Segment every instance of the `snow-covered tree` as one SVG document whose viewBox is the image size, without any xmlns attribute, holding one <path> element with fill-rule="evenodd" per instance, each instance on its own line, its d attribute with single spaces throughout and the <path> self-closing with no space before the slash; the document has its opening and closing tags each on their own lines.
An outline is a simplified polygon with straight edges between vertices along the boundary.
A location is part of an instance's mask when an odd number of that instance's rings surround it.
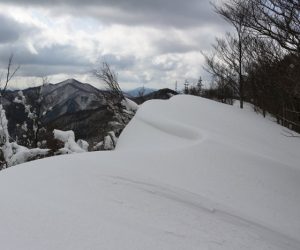
<svg viewBox="0 0 300 250">
<path fill-rule="evenodd" d="M 3 102 L 3 98 L 6 94 L 7 87 L 11 79 L 13 78 L 20 67 L 13 67 L 13 53 L 9 58 L 8 62 L 7 69 L 5 76 L 5 81 L 0 85 L 3 86 L 0 90 L 0 169 L 6 168 L 11 166 L 35 159 L 43 157 L 49 154 L 49 149 L 32 148 L 28 148 L 20 145 L 10 137 L 8 129 L 8 122 L 4 108 L 2 102 Z M 15 99 L 15 102 L 24 104 L 25 111 L 30 119 L 36 119 L 34 112 L 32 112 L 30 105 L 26 104 L 26 99 L 22 92 L 19 92 L 19 98 Z M 20 127 L 25 131 L 29 130 L 25 121 Z M 35 128 L 33 130 L 36 134 Z"/>
<path fill-rule="evenodd" d="M 22 145 L 30 147 L 39 147 L 44 144 L 42 142 L 43 140 L 42 135 L 46 133 L 46 129 L 43 125 L 42 119 L 46 115 L 49 110 L 42 110 L 43 93 L 42 92 L 45 84 L 43 81 L 43 85 L 37 88 L 37 94 L 34 99 L 32 105 L 27 99 L 22 90 L 18 92 L 18 95 L 14 98 L 14 103 L 18 104 L 24 107 L 24 111 L 26 115 L 26 119 L 22 124 L 18 126 L 19 134 L 18 141 L 22 142 Z"/>
<path fill-rule="evenodd" d="M 7 122 L 5 111 L 3 108 L 2 104 L 0 104 L 0 139 L 1 159 L 0 158 L 1 169 L 11 166 L 10 165 L 10 160 L 13 154 L 13 152 L 12 147 L 10 142 L 10 138 L 7 125 L 8 125 L 8 120 Z"/>
<path fill-rule="evenodd" d="M 10 81 L 14 76 L 18 70 L 20 66 L 13 68 L 13 54 L 11 54 L 8 60 L 7 68 L 5 76 L 5 80 L 2 84 L 2 82 L 0 82 L 2 87 L 3 86 L 0 90 L 0 143 L 1 155 L 0 160 L 1 168 L 5 168 L 9 166 L 9 160 L 12 155 L 13 154 L 11 145 L 9 142 L 10 139 L 8 129 L 8 120 L 7 122 L 5 111 L 2 104 L 2 100 L 6 93 L 7 87 Z"/>
<path fill-rule="evenodd" d="M 56 154 L 65 154 L 80 153 L 87 152 L 88 150 L 89 145 L 86 141 L 82 140 L 78 140 L 76 144 L 75 139 L 75 135 L 73 131 L 71 130 L 67 131 L 63 131 L 55 129 L 53 132 L 54 136 L 55 139 L 60 141 L 64 143 L 64 147 L 59 149 L 57 153 L 56 151 Z"/>
<path fill-rule="evenodd" d="M 36 148 L 30 149 L 24 146 L 19 146 L 16 142 L 12 141 L 9 135 L 8 128 L 8 123 L 5 112 L 2 105 L 0 105 L 0 139 L 1 161 L 1 169 L 29 161 L 30 160 L 37 159 L 45 156 L 49 153 L 49 149 L 44 149 Z"/>
</svg>

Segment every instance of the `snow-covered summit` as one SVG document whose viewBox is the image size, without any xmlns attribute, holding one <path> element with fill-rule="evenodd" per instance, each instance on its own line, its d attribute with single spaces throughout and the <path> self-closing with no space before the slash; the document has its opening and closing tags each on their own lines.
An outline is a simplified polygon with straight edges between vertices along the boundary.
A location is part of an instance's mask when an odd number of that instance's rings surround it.
<svg viewBox="0 0 300 250">
<path fill-rule="evenodd" d="M 67 85 L 72 85 L 75 87 L 84 91 L 91 92 L 99 91 L 98 89 L 87 83 L 83 83 L 75 79 L 71 78 L 58 83 L 52 84 L 53 83 L 48 84 L 43 87 L 44 89 L 44 94 L 47 94 L 47 92 L 50 92 L 54 90 L 55 89 L 59 88 L 64 87 Z"/>
<path fill-rule="evenodd" d="M 88 153 L 69 156 L 60 156 L 23 164 L 0 172 L 0 217 L 0 239 L 2 249 L 184 249 L 300 249 L 300 168 L 300 139 L 287 137 L 282 134 L 283 128 L 251 111 L 240 110 L 234 107 L 191 96 L 176 96 L 167 101 L 149 101 L 142 105 L 133 119 L 122 133 L 115 151 Z"/>
</svg>

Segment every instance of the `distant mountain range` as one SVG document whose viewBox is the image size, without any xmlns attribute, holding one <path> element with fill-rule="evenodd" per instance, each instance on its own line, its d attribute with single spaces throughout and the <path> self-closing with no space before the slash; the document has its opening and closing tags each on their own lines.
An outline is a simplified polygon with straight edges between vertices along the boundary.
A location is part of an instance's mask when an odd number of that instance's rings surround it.
<svg viewBox="0 0 300 250">
<path fill-rule="evenodd" d="M 28 103 L 34 108 L 40 110 L 41 118 L 44 125 L 50 132 L 54 129 L 67 130 L 73 130 L 77 138 L 88 140 L 91 143 L 99 141 L 107 132 L 111 130 L 111 123 L 114 114 L 107 108 L 107 104 L 102 94 L 104 90 L 100 90 L 89 84 L 82 83 L 74 79 L 70 79 L 56 84 L 49 84 L 42 87 L 34 87 L 23 90 L 23 93 L 26 98 Z M 18 96 L 18 91 L 8 91 L 3 101 L 9 123 L 9 129 L 12 136 L 14 136 L 18 124 L 22 124 L 26 118 L 24 111 L 18 104 L 14 103 L 14 99 Z M 139 104 L 145 101 L 153 98 L 160 99 L 166 99 L 177 92 L 168 89 L 162 90 L 146 89 L 144 93 L 148 93 L 144 96 L 139 96 L 142 89 L 138 88 L 124 94 Z M 37 101 L 39 94 L 43 101 L 38 105 Z"/>
<path fill-rule="evenodd" d="M 149 88 L 140 87 L 136 88 L 132 90 L 127 91 L 123 92 L 130 98 L 133 98 L 138 97 L 142 95 L 147 95 L 153 92 L 157 91 L 157 89 Z"/>
<path fill-rule="evenodd" d="M 139 96 L 133 98 L 131 99 L 137 103 L 137 104 L 141 104 L 146 101 L 153 99 L 161 99 L 165 100 L 168 99 L 173 96 L 178 94 L 176 91 L 166 88 L 158 90 L 149 93 L 145 95 Z"/>
</svg>

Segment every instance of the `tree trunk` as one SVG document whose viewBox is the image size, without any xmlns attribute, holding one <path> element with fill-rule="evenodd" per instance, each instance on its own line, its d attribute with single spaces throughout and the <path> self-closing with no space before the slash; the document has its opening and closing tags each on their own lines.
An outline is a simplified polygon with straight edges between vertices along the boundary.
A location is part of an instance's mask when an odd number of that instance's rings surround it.
<svg viewBox="0 0 300 250">
<path fill-rule="evenodd" d="M 240 104 L 240 108 L 243 109 L 244 103 L 244 92 L 243 85 L 242 68 L 242 44 L 241 31 L 238 31 L 239 45 L 239 88 Z"/>
</svg>

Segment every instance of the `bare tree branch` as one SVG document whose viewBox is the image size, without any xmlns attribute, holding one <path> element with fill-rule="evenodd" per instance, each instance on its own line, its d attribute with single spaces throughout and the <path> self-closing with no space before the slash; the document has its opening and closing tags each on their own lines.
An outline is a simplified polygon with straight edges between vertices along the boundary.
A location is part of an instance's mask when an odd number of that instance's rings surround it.
<svg viewBox="0 0 300 250">
<path fill-rule="evenodd" d="M 4 86 L 0 91 L 2 98 L 5 95 L 7 88 L 8 85 L 11 80 L 15 75 L 20 68 L 20 66 L 18 66 L 14 69 L 12 68 L 13 66 L 13 60 L 14 56 L 12 53 L 9 58 L 7 67 L 5 80 L 4 85 Z"/>
</svg>

